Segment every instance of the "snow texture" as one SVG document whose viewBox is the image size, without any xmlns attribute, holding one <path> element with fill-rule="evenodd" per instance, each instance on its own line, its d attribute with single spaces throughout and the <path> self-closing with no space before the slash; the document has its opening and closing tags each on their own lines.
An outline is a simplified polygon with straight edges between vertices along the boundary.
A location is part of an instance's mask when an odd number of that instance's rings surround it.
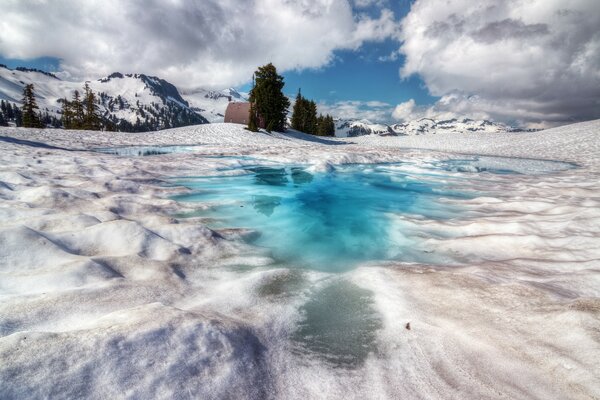
<svg viewBox="0 0 600 400">
<path fill-rule="evenodd" d="M 0 128 L 0 399 L 48 398 L 281 399 L 331 398 L 344 399 L 463 399 L 467 398 L 588 399 L 600 398 L 600 178 L 600 120 L 531 133 L 442 133 L 438 135 L 385 137 L 374 135 L 340 139 L 315 138 L 298 133 L 253 133 L 233 124 L 211 124 L 141 134 Z M 313 171 L 334 172 L 338 164 L 412 161 L 402 168 L 418 168 L 419 163 L 465 158 L 464 153 L 522 158 L 514 162 L 526 171 L 529 158 L 574 162 L 578 167 L 539 174 L 499 175 L 446 171 L 456 181 L 468 179 L 481 195 L 461 200 L 464 216 L 450 220 L 430 220 L 407 215 L 390 215 L 398 225 L 397 234 L 419 243 L 419 249 L 432 255 L 430 263 L 370 262 L 341 275 L 275 265 L 267 249 L 256 247 L 243 240 L 253 234 L 242 227 L 213 231 L 202 218 L 193 216 L 202 204 L 178 203 L 171 198 L 187 189 L 168 184 L 171 177 L 211 175 L 260 160 L 309 164 Z M 315 325 L 319 309 L 337 310 L 335 320 L 347 327 L 357 323 L 357 330 L 339 330 L 340 344 L 370 338 L 355 364 L 339 366 L 320 354 L 318 348 L 336 348 L 333 343 L 311 344 L 310 332 L 327 341 L 331 332 Z M 96 147 L 180 145 L 194 146 L 190 152 L 137 157 L 92 152 Z"/>
</svg>

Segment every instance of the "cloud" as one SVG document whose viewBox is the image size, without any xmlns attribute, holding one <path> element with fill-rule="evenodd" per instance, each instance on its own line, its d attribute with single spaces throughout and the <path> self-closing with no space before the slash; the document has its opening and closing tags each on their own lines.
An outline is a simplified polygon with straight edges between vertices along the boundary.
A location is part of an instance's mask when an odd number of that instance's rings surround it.
<svg viewBox="0 0 600 400">
<path fill-rule="evenodd" d="M 327 114 L 343 119 L 354 120 L 367 120 L 371 122 L 386 122 L 390 120 L 390 115 L 393 108 L 391 104 L 379 101 L 340 101 L 332 104 L 324 103 L 318 103 L 318 110 L 320 113 Z"/>
<path fill-rule="evenodd" d="M 397 120 L 403 121 L 413 119 L 413 112 L 415 108 L 415 102 L 413 98 L 403 103 L 397 105 L 394 109 L 392 113 L 392 117 Z"/>
<path fill-rule="evenodd" d="M 116 71 L 155 74 L 185 88 L 200 86 L 223 87 L 246 83 L 256 66 L 272 61 L 280 70 L 319 68 L 330 63 L 336 49 L 358 49 L 364 42 L 382 40 L 399 28 L 392 13 L 384 8 L 378 17 L 354 14 L 350 3 L 345 0 L 256 0 L 250 1 L 216 0 L 191 1 L 175 0 L 58 0 L 54 1 L 26 0 L 4 0 L 2 4 L 2 17 L 0 21 L 0 54 L 9 58 L 27 59 L 42 56 L 53 56 L 61 59 L 61 66 L 68 75 L 79 78 L 94 78 Z"/>
<path fill-rule="evenodd" d="M 417 0 L 402 22 L 398 39 L 401 43 L 400 50 L 407 60 L 400 70 L 403 78 L 417 73 L 423 80 L 430 93 L 442 99 L 432 107 L 431 112 L 470 113 L 507 122 L 516 122 L 526 125 L 554 125 L 600 117 L 600 9 L 596 0 L 564 2 L 552 0 L 485 0 L 474 2 L 470 0 Z"/>
</svg>

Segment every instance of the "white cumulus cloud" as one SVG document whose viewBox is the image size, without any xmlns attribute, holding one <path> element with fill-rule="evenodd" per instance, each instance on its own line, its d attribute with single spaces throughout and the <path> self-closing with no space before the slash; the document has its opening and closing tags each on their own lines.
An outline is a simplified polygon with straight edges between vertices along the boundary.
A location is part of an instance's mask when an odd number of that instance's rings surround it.
<svg viewBox="0 0 600 400">
<path fill-rule="evenodd" d="M 569 1 L 547 0 L 417 0 L 401 24 L 400 51 L 407 58 L 401 69 L 402 78 L 417 73 L 424 81 L 431 94 L 442 97 L 432 112 L 472 113 L 506 121 L 516 121 L 526 124 L 551 125 L 600 117 L 600 12 L 598 0 L 575 0 Z"/>
<path fill-rule="evenodd" d="M 413 98 L 408 101 L 398 104 L 394 109 L 392 113 L 392 117 L 397 120 L 401 120 L 401 121 L 413 119 L 413 112 L 415 108 L 415 102 Z"/>
<path fill-rule="evenodd" d="M 185 1 L 181 0 L 54 0 L 0 0 L 0 54 L 6 57 L 24 59 L 46 56 L 59 57 L 66 73 L 78 78 L 95 78 L 115 71 L 154 74 L 187 88 L 199 86 L 225 87 L 247 82 L 256 67 L 271 61 L 281 70 L 323 67 L 331 62 L 335 49 L 358 49 L 365 41 L 382 40 L 398 28 L 392 13 L 383 9 L 378 17 L 354 14 L 350 3 L 346 0 L 250 0 L 246 1 L 224 0 Z"/>
</svg>

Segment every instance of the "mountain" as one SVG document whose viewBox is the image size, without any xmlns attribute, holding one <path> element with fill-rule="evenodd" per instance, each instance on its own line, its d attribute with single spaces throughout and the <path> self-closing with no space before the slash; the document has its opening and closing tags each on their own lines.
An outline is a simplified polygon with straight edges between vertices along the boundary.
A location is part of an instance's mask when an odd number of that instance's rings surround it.
<svg viewBox="0 0 600 400">
<path fill-rule="evenodd" d="M 384 136 L 417 135 L 434 134 L 445 132 L 480 132 L 497 133 L 518 131 L 518 129 L 499 123 L 486 120 L 476 120 L 465 118 L 442 120 L 437 120 L 429 118 L 421 118 L 421 119 L 390 125 L 374 124 L 367 120 L 342 120 L 338 119 L 336 122 L 336 136 L 343 137 L 349 137 L 374 134 Z"/>
<path fill-rule="evenodd" d="M 98 96 L 98 108 L 105 121 L 110 121 L 120 131 L 146 131 L 206 123 L 223 122 L 225 109 L 230 101 L 247 101 L 247 94 L 239 92 L 232 88 L 218 91 L 203 89 L 180 91 L 172 84 L 157 77 L 140 74 L 124 74 L 116 72 L 107 77 L 89 82 L 90 87 Z M 33 82 L 38 105 L 48 124 L 60 126 L 62 99 L 66 98 L 70 100 L 75 90 L 82 91 L 84 82 L 65 81 L 53 74 L 35 69 L 21 68 L 12 69 L 0 64 L 0 99 L 20 106 L 24 86 Z M 372 123 L 367 120 L 357 120 L 339 119 L 335 120 L 336 136 L 347 137 L 376 134 L 381 136 L 434 134 L 442 132 L 505 132 L 517 130 L 506 125 L 485 120 L 474 120 L 465 118 L 442 120 L 424 118 L 391 125 Z"/>
<path fill-rule="evenodd" d="M 367 120 L 350 120 L 336 119 L 335 122 L 335 136 L 342 137 L 353 137 L 365 135 L 375 134 L 383 136 L 386 135 L 396 135 L 389 126 L 380 124 L 374 124 Z"/>
<path fill-rule="evenodd" d="M 191 108 L 205 118 L 211 123 L 223 122 L 225 110 L 229 102 L 243 102 L 248 101 L 247 94 L 240 93 L 232 88 L 219 91 L 200 89 L 189 91 L 182 91 L 182 95 L 188 102 Z"/>
<path fill-rule="evenodd" d="M 113 122 L 120 131 L 146 131 L 213 122 L 222 122 L 225 109 L 229 101 L 244 101 L 245 97 L 231 88 L 220 92 L 200 89 L 183 95 L 174 85 L 157 77 L 140 74 L 124 74 L 116 72 L 104 78 L 88 82 L 92 90 L 97 94 L 99 110 L 105 120 Z M 41 112 L 60 119 L 60 114 L 63 98 L 71 99 L 75 90 L 82 91 L 84 82 L 74 82 L 62 80 L 52 74 L 39 70 L 23 68 L 12 69 L 0 64 L 0 99 L 20 106 L 23 89 L 26 84 L 34 83 L 37 102 Z"/>
</svg>

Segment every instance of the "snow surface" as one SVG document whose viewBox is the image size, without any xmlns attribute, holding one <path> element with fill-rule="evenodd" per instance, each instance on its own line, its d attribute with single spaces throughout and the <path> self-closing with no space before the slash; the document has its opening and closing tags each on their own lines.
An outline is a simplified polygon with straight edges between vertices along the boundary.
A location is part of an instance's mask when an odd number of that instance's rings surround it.
<svg viewBox="0 0 600 400">
<path fill-rule="evenodd" d="M 393 398 L 462 399 L 468 398 L 591 399 L 600 397 L 600 138 L 600 120 L 531 133 L 473 134 L 450 133 L 431 136 L 380 137 L 375 135 L 343 139 L 321 139 L 297 133 L 252 133 L 235 124 L 214 124 L 141 134 L 0 128 L 0 398 L 191 398 L 215 399 L 312 398 L 373 399 Z M 573 162 L 578 168 L 533 175 L 476 175 L 452 171 L 454 178 L 469 179 L 483 195 L 460 201 L 466 211 L 463 218 L 439 221 L 394 214 L 399 234 L 419 242 L 432 256 L 432 263 L 373 262 L 339 275 L 275 265 L 266 249 L 254 247 L 242 239 L 251 233 L 244 229 L 210 230 L 201 218 L 178 218 L 202 206 L 171 200 L 186 189 L 167 185 L 169 177 L 211 175 L 219 169 L 250 163 L 240 156 L 250 155 L 264 160 L 310 164 L 313 171 L 334 171 L 337 164 L 412 160 L 408 167 L 437 160 L 464 158 L 464 153 L 524 158 L 517 163 L 525 169 L 530 158 Z M 373 314 L 380 325 L 364 363 L 350 368 L 332 365 L 317 354 L 296 351 L 290 339 L 315 302 L 336 310 L 337 302 L 324 295 L 328 287 L 336 287 L 342 304 L 361 304 L 360 311 Z M 129 145 L 198 145 L 193 152 L 141 157 L 118 156 L 88 151 L 92 148 Z"/>
</svg>

